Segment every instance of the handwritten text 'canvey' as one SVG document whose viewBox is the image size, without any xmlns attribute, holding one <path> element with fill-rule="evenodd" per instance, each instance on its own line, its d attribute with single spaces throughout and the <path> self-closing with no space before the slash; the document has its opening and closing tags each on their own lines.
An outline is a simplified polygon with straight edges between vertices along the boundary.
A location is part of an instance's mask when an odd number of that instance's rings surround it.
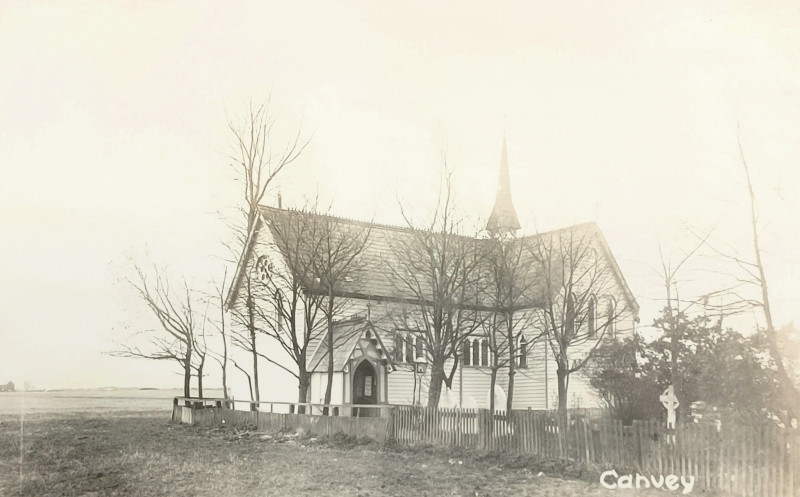
<svg viewBox="0 0 800 497">
<path fill-rule="evenodd" d="M 664 490 L 675 491 L 681 489 L 683 494 L 688 494 L 692 491 L 695 481 L 695 477 L 691 475 L 687 477 L 681 476 L 680 478 L 676 475 L 672 474 L 668 475 L 652 475 L 648 477 L 639 473 L 619 475 L 615 470 L 607 470 L 602 473 L 600 477 L 600 482 L 603 487 L 610 489 L 630 489 L 635 488 L 639 489 L 650 488 L 663 488 Z"/>
</svg>

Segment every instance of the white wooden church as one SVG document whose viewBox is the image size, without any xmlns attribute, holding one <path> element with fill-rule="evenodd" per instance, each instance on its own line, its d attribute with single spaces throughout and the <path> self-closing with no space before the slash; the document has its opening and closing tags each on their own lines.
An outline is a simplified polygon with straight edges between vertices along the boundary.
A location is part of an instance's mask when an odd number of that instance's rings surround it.
<svg viewBox="0 0 800 497">
<path fill-rule="evenodd" d="M 334 336 L 332 404 L 427 404 L 431 369 L 420 366 L 426 362 L 425 352 L 414 330 L 404 329 L 392 318 L 401 307 L 407 308 L 408 298 L 391 280 L 384 270 L 399 240 L 409 236 L 411 228 L 338 218 L 339 223 L 351 223 L 369 227 L 369 241 L 362 256 L 366 263 L 358 279 L 343 282 L 337 290 L 339 301 L 347 301 L 335 319 Z M 621 337 L 634 333 L 638 316 L 638 307 L 601 232 L 595 223 L 587 223 L 547 233 L 518 238 L 519 222 L 512 200 L 506 146 L 504 141 L 501 154 L 499 178 L 495 204 L 486 227 L 487 236 L 505 236 L 512 243 L 528 243 L 540 236 L 557 236 L 578 231 L 591 237 L 595 253 L 611 270 L 614 288 L 605 295 L 595 295 L 588 311 L 590 324 L 605 319 L 606 309 L 625 308 L 609 320 L 603 337 Z M 530 329 L 523 330 L 516 348 L 513 402 L 513 409 L 554 409 L 557 405 L 556 367 L 551 346 L 546 339 L 533 340 L 543 331 L 531 320 Z M 491 357 L 486 337 L 476 330 L 459 348 L 459 361 L 449 389 L 443 388 L 439 407 L 488 408 L 490 396 Z M 242 282 L 249 275 L 256 282 L 264 271 L 281 271 L 285 266 L 285 256 L 274 242 L 271 226 L 274 219 L 320 215 L 309 212 L 261 206 L 259 220 L 253 228 L 244 257 L 240 262 L 228 300 L 228 305 L 235 305 L 243 299 Z M 326 387 L 329 363 L 326 343 L 321 332 L 308 345 L 307 368 L 312 374 L 307 402 L 323 404 Z M 569 375 L 569 407 L 600 407 L 601 400 L 589 383 L 584 370 Z M 507 367 L 498 372 L 494 395 L 496 408 L 504 409 L 508 382 Z M 269 398 L 269 386 L 262 388 L 265 398 Z"/>
</svg>

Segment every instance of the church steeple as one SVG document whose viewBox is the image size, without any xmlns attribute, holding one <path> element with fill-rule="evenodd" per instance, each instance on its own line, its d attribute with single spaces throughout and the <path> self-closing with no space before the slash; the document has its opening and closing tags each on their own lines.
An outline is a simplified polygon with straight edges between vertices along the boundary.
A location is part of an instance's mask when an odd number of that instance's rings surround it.
<svg viewBox="0 0 800 497">
<path fill-rule="evenodd" d="M 502 235 L 513 235 L 520 227 L 517 215 L 512 201 L 511 194 L 506 142 L 504 137 L 502 148 L 497 192 L 494 206 L 491 214 L 488 220 L 486 229 L 491 236 Z"/>
</svg>

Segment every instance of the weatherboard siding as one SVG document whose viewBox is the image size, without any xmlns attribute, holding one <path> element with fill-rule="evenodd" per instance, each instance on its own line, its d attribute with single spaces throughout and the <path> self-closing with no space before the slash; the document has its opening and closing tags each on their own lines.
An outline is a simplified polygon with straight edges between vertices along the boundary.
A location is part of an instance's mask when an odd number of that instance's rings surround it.
<svg viewBox="0 0 800 497">
<path fill-rule="evenodd" d="M 414 375 L 413 370 L 402 368 L 388 374 L 388 404 L 412 404 L 414 389 Z M 419 388 L 419 374 L 417 378 L 418 383 L 417 388 Z M 426 400 L 427 397 L 420 397 Z"/>
<path fill-rule="evenodd" d="M 545 362 L 547 343 L 543 340 L 535 344 L 528 354 L 527 367 L 519 368 L 515 369 L 513 407 L 516 409 L 547 409 L 547 393 L 548 383 L 546 378 L 546 374 L 548 367 Z"/>
</svg>

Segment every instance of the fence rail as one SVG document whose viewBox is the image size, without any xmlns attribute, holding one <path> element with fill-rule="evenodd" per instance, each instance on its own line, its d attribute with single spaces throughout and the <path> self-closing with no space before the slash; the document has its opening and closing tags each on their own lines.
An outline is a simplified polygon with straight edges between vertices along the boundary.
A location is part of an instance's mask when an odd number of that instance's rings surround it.
<svg viewBox="0 0 800 497">
<path fill-rule="evenodd" d="M 366 416 L 389 417 L 395 405 L 387 404 L 326 404 L 308 403 L 240 400 L 218 398 L 174 397 L 173 406 L 182 406 L 194 408 L 224 407 L 228 409 L 233 409 L 285 414 L 321 414 L 329 412 L 334 416 Z"/>
</svg>

